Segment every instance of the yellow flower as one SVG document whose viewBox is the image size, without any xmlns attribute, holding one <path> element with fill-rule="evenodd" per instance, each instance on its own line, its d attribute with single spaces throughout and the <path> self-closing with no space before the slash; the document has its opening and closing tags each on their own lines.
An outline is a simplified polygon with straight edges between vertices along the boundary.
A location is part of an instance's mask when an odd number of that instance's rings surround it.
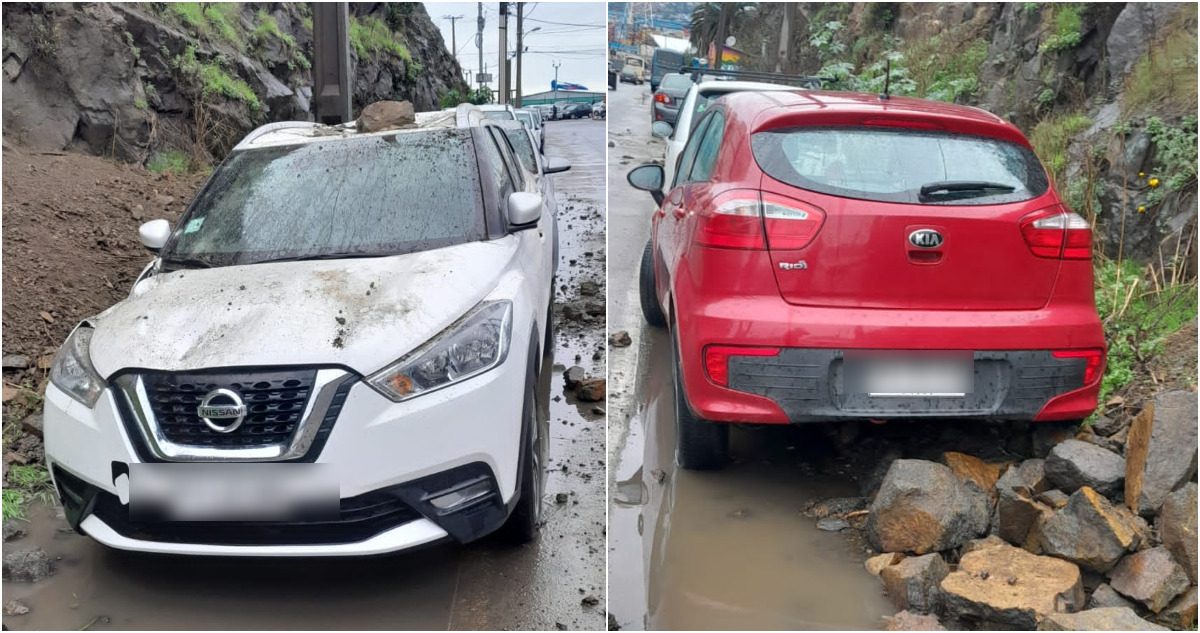
<svg viewBox="0 0 1200 633">
<path fill-rule="evenodd" d="M 1138 175 L 1140 177 L 1145 177 L 1145 176 L 1144 172 L 1139 172 Z"/>
<path fill-rule="evenodd" d="M 1159 179 L 1155 178 L 1151 178 L 1148 182 L 1148 184 L 1152 187 L 1157 187 L 1159 183 Z"/>
<path fill-rule="evenodd" d="M 1145 207 L 1144 206 L 1140 206 L 1136 209 L 1139 213 L 1143 213 L 1145 211 Z"/>
</svg>

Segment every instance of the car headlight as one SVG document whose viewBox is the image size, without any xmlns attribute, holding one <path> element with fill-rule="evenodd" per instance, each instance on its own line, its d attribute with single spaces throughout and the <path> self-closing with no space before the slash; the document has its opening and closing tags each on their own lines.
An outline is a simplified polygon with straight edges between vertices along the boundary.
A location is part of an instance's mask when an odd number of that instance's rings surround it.
<svg viewBox="0 0 1200 633">
<path fill-rule="evenodd" d="M 71 334 L 59 350 L 51 367 L 50 378 L 52 383 L 71 397 L 89 408 L 93 407 L 105 387 L 104 380 L 95 370 L 90 360 L 89 347 L 95 329 L 86 325 L 80 325 Z"/>
<path fill-rule="evenodd" d="M 421 347 L 366 379 L 368 384 L 390 400 L 400 402 L 478 375 L 502 363 L 507 356 L 512 326 L 512 303 L 506 299 L 482 303 Z"/>
</svg>

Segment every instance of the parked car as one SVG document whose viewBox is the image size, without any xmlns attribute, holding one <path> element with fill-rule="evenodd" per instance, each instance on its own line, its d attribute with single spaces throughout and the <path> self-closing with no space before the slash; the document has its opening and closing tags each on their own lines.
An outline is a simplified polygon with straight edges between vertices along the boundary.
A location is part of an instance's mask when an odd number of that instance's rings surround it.
<svg viewBox="0 0 1200 633">
<path fill-rule="evenodd" d="M 664 76 L 671 73 L 678 73 L 685 63 L 683 54 L 669 49 L 656 48 L 651 58 L 649 84 L 652 93 L 657 91 Z"/>
<path fill-rule="evenodd" d="M 555 120 L 562 120 L 568 117 L 564 116 L 566 112 L 572 104 L 567 101 L 559 101 L 554 104 L 555 114 Z"/>
<path fill-rule="evenodd" d="M 592 111 L 592 106 L 587 103 L 570 103 L 564 110 L 562 118 L 567 119 L 571 119 L 588 118 Z"/>
<path fill-rule="evenodd" d="M 516 112 L 512 105 L 505 104 L 488 104 L 477 106 L 487 118 L 497 120 L 517 120 Z"/>
<path fill-rule="evenodd" d="M 624 62 L 620 74 L 620 81 L 626 83 L 631 83 L 640 85 L 646 81 L 645 60 L 639 57 L 630 55 L 624 58 Z"/>
<path fill-rule="evenodd" d="M 642 165 L 628 174 L 631 185 L 651 192 L 659 206 L 642 260 L 640 287 L 642 312 L 649 323 L 669 328 L 673 354 L 677 463 L 689 469 L 720 468 L 726 460 L 729 423 L 784 424 L 817 421 L 951 418 L 1044 421 L 1082 420 L 1095 410 L 1105 362 L 1105 340 L 1094 302 L 1089 223 L 1066 207 L 1022 133 L 1013 124 L 975 108 L 924 100 L 838 92 L 791 92 L 726 94 L 708 106 L 689 138 L 673 181 L 665 184 L 661 165 Z"/>
<path fill-rule="evenodd" d="M 592 118 L 602 119 L 606 118 L 606 104 L 602 102 L 594 105 L 592 109 Z"/>
<path fill-rule="evenodd" d="M 616 90 L 617 88 L 619 72 L 617 64 L 611 60 L 608 63 L 608 72 L 607 76 L 608 88 L 611 90 Z"/>
<path fill-rule="evenodd" d="M 234 556 L 340 556 L 380 554 L 449 539 L 466 544 L 502 527 L 517 542 L 535 538 L 541 509 L 547 424 L 534 399 L 551 333 L 554 217 L 538 181 L 523 168 L 504 132 L 472 105 L 449 112 L 418 113 L 417 128 L 363 134 L 352 125 L 337 134 L 314 122 L 265 124 L 242 140 L 215 171 L 172 230 L 165 219 L 146 222 L 139 230 L 142 243 L 156 255 L 121 302 L 76 326 L 54 360 L 45 394 L 44 427 L 47 466 L 71 528 L 113 548 L 158 553 Z"/>
<path fill-rule="evenodd" d="M 528 128 L 539 153 L 544 151 L 543 130 L 540 117 L 533 111 L 526 109 L 520 109 L 515 111 L 516 119 Z"/>
<path fill-rule="evenodd" d="M 664 76 L 657 90 L 653 92 L 653 97 L 651 109 L 652 122 L 661 121 L 673 125 L 677 120 L 680 106 L 687 96 L 690 89 L 694 84 L 690 76 L 678 73 L 673 73 Z"/>
</svg>

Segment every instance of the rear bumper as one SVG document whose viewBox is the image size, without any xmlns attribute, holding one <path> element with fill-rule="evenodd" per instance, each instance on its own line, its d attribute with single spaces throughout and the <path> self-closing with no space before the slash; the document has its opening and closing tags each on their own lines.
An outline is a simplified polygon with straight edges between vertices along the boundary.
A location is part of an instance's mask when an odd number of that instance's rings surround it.
<svg viewBox="0 0 1200 633">
<path fill-rule="evenodd" d="M 677 121 L 678 113 L 678 108 L 673 108 L 657 102 L 655 102 L 653 106 L 654 121 L 662 121 L 673 124 Z"/>
</svg>

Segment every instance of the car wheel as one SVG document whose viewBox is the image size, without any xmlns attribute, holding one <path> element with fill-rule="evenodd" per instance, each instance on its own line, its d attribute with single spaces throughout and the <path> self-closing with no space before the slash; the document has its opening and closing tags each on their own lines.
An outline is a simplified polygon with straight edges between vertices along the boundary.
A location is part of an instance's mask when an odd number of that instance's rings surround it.
<svg viewBox="0 0 1200 633">
<path fill-rule="evenodd" d="M 671 337 L 672 344 L 674 397 L 676 413 L 676 461 L 682 468 L 690 470 L 715 470 L 723 468 L 727 460 L 728 452 L 729 426 L 725 423 L 712 422 L 696 417 L 691 411 L 686 399 L 682 381 L 682 371 L 676 336 L 676 328 L 672 328 Z"/>
<path fill-rule="evenodd" d="M 554 301 L 552 296 L 548 306 L 545 324 L 545 334 L 542 351 L 544 356 L 553 352 L 554 346 L 554 328 L 553 307 Z M 554 291 L 555 279 L 551 279 L 552 294 Z"/>
<path fill-rule="evenodd" d="M 648 240 L 642 255 L 639 278 L 639 295 L 642 312 L 645 319 L 651 326 L 662 327 L 666 325 L 666 319 L 657 296 L 653 255 L 652 248 L 652 240 Z"/>
<path fill-rule="evenodd" d="M 537 383 L 535 371 L 531 368 L 530 373 L 532 377 L 528 381 L 524 407 L 524 424 L 528 425 L 528 441 L 520 467 L 522 472 L 519 501 L 502 528 L 502 536 L 511 543 L 521 544 L 533 541 L 538 535 L 540 524 L 542 488 L 542 467 L 540 454 L 537 450 L 539 439 L 537 435 L 536 408 L 534 399 Z M 531 364 L 538 360 L 530 358 Z"/>
</svg>

